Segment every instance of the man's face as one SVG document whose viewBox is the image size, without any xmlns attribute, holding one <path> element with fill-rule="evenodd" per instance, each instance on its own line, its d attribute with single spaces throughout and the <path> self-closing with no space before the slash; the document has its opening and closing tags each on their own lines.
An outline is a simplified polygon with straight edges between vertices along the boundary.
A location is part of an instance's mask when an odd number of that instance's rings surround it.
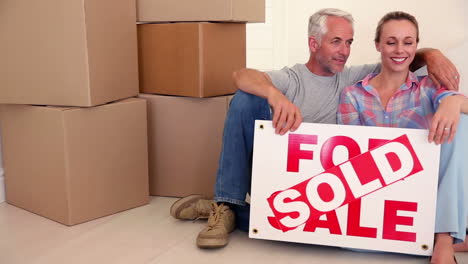
<svg viewBox="0 0 468 264">
<path fill-rule="evenodd" d="M 320 44 L 315 51 L 315 56 L 319 69 L 317 69 L 319 75 L 330 76 L 342 71 L 349 56 L 350 55 L 351 45 L 353 41 L 353 34 L 354 34 L 352 26 L 346 19 L 339 17 L 334 17 L 332 16 L 327 18 L 327 27 L 328 31 L 322 37 Z"/>
</svg>

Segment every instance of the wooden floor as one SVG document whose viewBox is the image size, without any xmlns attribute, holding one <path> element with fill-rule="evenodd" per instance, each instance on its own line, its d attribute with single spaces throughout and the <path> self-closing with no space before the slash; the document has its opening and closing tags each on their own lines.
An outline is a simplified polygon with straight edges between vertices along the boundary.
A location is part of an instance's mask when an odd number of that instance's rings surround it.
<svg viewBox="0 0 468 264">
<path fill-rule="evenodd" d="M 49 264 L 94 263 L 128 263 L 132 264 L 149 263 L 153 264 L 180 263 L 195 264 L 199 263 L 236 264 L 261 263 L 296 264 L 317 264 L 340 263 L 346 264 L 363 263 L 428 263 L 428 258 L 386 253 L 361 253 L 338 248 L 270 241 L 249 239 L 247 233 L 236 231 L 231 235 L 229 245 L 223 249 L 211 250 L 200 250 L 195 245 L 195 237 L 205 224 L 201 221 L 180 221 L 169 216 L 169 208 L 176 198 L 152 197 L 151 204 L 72 227 L 67 227 L 5 203 L 0 203 L 0 264 L 39 263 Z M 468 254 L 457 254 L 459 263 L 468 263 Z"/>
</svg>

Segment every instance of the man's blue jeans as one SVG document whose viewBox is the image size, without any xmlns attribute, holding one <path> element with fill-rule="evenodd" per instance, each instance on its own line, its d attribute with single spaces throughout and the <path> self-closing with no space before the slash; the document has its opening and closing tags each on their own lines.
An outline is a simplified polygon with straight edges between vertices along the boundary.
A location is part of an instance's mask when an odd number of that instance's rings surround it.
<svg viewBox="0 0 468 264">
<path fill-rule="evenodd" d="M 245 202 L 246 194 L 250 192 L 251 184 L 252 157 L 253 149 L 254 126 L 255 120 L 271 120 L 270 108 L 266 99 L 238 90 L 231 101 L 224 127 L 223 140 L 219 163 L 215 188 L 215 201 L 227 203 L 236 214 L 237 223 L 239 228 L 243 230 L 248 230 L 249 208 L 248 204 Z"/>
</svg>

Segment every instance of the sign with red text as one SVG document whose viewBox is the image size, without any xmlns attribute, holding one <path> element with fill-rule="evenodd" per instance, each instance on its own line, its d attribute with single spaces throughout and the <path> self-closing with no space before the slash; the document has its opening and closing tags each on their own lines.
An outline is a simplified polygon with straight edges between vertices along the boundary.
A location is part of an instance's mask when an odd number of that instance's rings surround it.
<svg viewBox="0 0 468 264">
<path fill-rule="evenodd" d="M 255 129 L 251 195 L 250 238 L 256 238 L 394 252 L 422 255 L 431 255 L 434 236 L 435 215 L 440 147 L 427 142 L 428 130 L 317 124 L 303 123 L 298 130 L 281 136 L 274 133 L 271 121 L 262 121 L 256 120 Z"/>
</svg>

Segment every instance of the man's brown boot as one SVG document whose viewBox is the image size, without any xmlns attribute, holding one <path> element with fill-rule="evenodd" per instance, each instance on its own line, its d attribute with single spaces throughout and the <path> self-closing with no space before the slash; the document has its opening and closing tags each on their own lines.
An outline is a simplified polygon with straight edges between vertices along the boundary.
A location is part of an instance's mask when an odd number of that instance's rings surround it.
<svg viewBox="0 0 468 264">
<path fill-rule="evenodd" d="M 212 203 L 212 210 L 209 216 L 207 225 L 199 234 L 197 238 L 197 246 L 201 248 L 217 248 L 224 247 L 228 242 L 229 233 L 233 231 L 235 227 L 235 216 L 233 211 L 227 206 L 223 204 L 219 205 L 215 203 Z"/>
<path fill-rule="evenodd" d="M 206 199 L 203 195 L 191 195 L 190 196 L 184 197 L 178 200 L 171 206 L 170 211 L 171 216 L 177 219 L 188 220 L 202 219 L 206 219 L 209 217 L 211 209 L 211 205 L 215 201 Z"/>
</svg>

